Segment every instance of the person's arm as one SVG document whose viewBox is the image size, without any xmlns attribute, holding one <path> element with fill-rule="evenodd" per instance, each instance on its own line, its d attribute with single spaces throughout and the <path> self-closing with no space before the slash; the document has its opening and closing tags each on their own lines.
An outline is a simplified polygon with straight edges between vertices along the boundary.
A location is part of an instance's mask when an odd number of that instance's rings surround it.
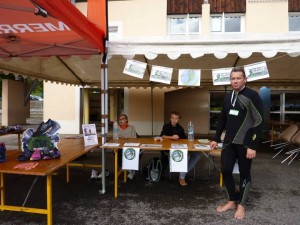
<svg viewBox="0 0 300 225">
<path fill-rule="evenodd" d="M 221 142 L 221 136 L 225 128 L 227 119 L 226 110 L 226 97 L 225 97 L 220 115 L 219 116 L 217 125 L 215 137 L 213 139 L 214 142 Z"/>
<path fill-rule="evenodd" d="M 172 139 L 176 140 L 180 138 L 179 137 L 178 135 L 169 135 L 170 131 L 168 125 L 169 127 L 169 124 L 165 124 L 163 127 L 162 132 L 161 130 L 161 134 L 160 136 L 164 139 Z"/>
<path fill-rule="evenodd" d="M 136 130 L 134 126 L 132 126 L 132 130 L 131 137 L 133 138 L 137 138 Z"/>
<path fill-rule="evenodd" d="M 253 132 L 250 140 L 247 141 L 246 146 L 251 149 L 254 150 L 256 149 L 259 141 L 260 140 L 263 128 L 263 103 L 260 97 L 257 92 L 254 92 L 254 93 L 251 99 L 251 106 L 250 113 L 251 113 L 254 120 L 253 128 Z"/>
</svg>

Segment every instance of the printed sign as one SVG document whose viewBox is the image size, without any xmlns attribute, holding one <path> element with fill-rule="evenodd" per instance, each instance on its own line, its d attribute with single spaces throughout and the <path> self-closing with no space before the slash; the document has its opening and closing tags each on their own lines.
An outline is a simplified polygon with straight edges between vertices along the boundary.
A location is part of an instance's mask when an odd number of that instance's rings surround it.
<svg viewBox="0 0 300 225">
<path fill-rule="evenodd" d="M 143 78 L 147 64 L 142 62 L 131 60 L 127 60 L 125 67 L 123 71 L 123 73 L 128 75 L 142 79 L 144 79 Z"/>
<path fill-rule="evenodd" d="M 267 66 L 265 61 L 257 63 L 254 64 L 246 65 L 244 67 L 247 78 L 247 81 L 252 81 L 267 78 L 269 77 L 269 74 Z"/>
<path fill-rule="evenodd" d="M 222 69 L 213 69 L 212 71 L 212 75 L 213 85 L 229 85 L 230 83 L 230 75 L 232 68 L 224 68 Z"/>
<path fill-rule="evenodd" d="M 84 141 L 84 145 L 86 146 L 98 144 L 98 140 L 96 128 L 95 124 L 83 124 L 82 126 Z"/>
<path fill-rule="evenodd" d="M 183 69 L 179 69 L 178 78 L 178 85 L 189 86 L 200 86 L 201 72 L 201 70 Z"/>
<path fill-rule="evenodd" d="M 187 172 L 188 166 L 188 150 L 186 149 L 170 149 L 170 172 Z"/>
<path fill-rule="evenodd" d="M 173 68 L 162 67 L 158 66 L 152 66 L 151 74 L 150 77 L 150 81 L 160 82 L 161 83 L 170 84 L 172 76 Z"/>
<path fill-rule="evenodd" d="M 140 148 L 127 147 L 123 147 L 122 156 L 122 169 L 125 170 L 138 170 L 139 166 L 139 156 Z"/>
</svg>

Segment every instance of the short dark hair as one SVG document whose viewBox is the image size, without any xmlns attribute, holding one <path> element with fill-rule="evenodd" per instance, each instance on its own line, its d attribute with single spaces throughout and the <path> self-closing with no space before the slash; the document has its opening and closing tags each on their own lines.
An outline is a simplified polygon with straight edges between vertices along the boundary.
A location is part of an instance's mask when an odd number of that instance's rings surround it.
<svg viewBox="0 0 300 225">
<path fill-rule="evenodd" d="M 121 116 L 124 116 L 128 122 L 128 116 L 125 114 L 123 113 L 119 115 L 119 119 Z"/>
<path fill-rule="evenodd" d="M 178 116 L 180 119 L 181 117 L 181 116 L 179 112 L 177 111 L 173 111 L 170 113 L 170 117 L 172 114 Z"/>
<path fill-rule="evenodd" d="M 245 72 L 244 67 L 239 66 L 241 67 L 236 67 L 232 68 L 231 72 L 230 73 L 230 78 L 232 73 L 233 72 L 242 72 L 244 78 L 246 78 L 246 76 Z"/>
</svg>

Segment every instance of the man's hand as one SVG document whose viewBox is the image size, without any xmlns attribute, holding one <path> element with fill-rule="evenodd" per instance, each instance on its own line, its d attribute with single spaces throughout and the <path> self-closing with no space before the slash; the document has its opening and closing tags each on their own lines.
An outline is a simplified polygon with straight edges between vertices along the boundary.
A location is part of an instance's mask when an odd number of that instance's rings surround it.
<svg viewBox="0 0 300 225">
<path fill-rule="evenodd" d="M 253 150 L 249 148 L 247 148 L 247 151 L 246 158 L 251 159 L 255 158 L 256 156 L 256 150 Z"/>
<path fill-rule="evenodd" d="M 211 141 L 210 144 L 211 149 L 212 149 L 216 148 L 217 144 L 217 142 L 213 141 Z"/>
<path fill-rule="evenodd" d="M 172 135 L 170 139 L 174 140 L 178 140 L 179 138 L 179 136 L 177 135 Z"/>
</svg>

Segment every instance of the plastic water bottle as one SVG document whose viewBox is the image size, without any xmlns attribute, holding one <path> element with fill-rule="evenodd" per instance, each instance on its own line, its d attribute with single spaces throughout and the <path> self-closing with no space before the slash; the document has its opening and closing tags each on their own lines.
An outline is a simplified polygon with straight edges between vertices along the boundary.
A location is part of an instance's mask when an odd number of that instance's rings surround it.
<svg viewBox="0 0 300 225">
<path fill-rule="evenodd" d="M 113 139 L 117 140 L 119 136 L 119 126 L 117 121 L 114 121 L 113 128 Z"/>
<path fill-rule="evenodd" d="M 192 122 L 190 121 L 188 124 L 188 141 L 194 141 L 194 127 Z"/>
</svg>

